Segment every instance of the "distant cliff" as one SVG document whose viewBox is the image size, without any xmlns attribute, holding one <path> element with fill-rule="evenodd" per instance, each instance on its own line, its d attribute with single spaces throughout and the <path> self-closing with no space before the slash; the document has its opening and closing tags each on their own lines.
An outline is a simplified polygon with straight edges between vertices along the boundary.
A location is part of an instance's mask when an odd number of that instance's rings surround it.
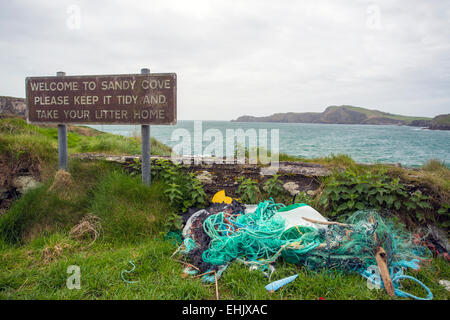
<svg viewBox="0 0 450 320">
<path fill-rule="evenodd" d="M 450 130 L 450 114 L 442 114 L 444 115 L 439 115 L 432 119 L 430 126 L 429 124 L 429 129 L 434 130 Z"/>
<path fill-rule="evenodd" d="M 25 99 L 23 98 L 10 97 L 4 96 L 0 96 L 0 114 L 19 115 L 17 116 L 25 117 L 26 115 L 26 106 Z"/>
<path fill-rule="evenodd" d="M 431 121 L 431 118 L 419 117 L 412 117 L 392 114 L 375 110 L 371 110 L 358 107 L 344 105 L 342 106 L 328 106 L 325 111 L 321 113 L 314 113 L 310 112 L 306 113 L 296 113 L 292 112 L 288 113 L 278 113 L 264 117 L 243 116 L 231 121 L 238 122 L 272 122 L 295 123 L 315 123 L 338 124 L 371 124 L 375 125 L 392 124 L 408 125 L 415 121 Z"/>
</svg>

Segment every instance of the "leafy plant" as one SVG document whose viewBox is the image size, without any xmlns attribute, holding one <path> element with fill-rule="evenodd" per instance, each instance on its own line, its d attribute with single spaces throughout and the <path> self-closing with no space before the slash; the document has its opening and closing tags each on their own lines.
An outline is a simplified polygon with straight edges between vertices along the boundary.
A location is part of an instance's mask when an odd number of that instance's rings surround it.
<svg viewBox="0 0 450 320">
<path fill-rule="evenodd" d="M 196 179 L 194 174 L 190 172 L 189 177 L 190 183 L 186 183 L 187 190 L 186 190 L 188 197 L 188 199 L 183 200 L 183 211 L 185 211 L 189 208 L 195 206 L 193 205 L 202 206 L 206 205 L 206 199 L 207 197 L 205 192 L 204 192 L 202 183 L 197 179 Z"/>
<path fill-rule="evenodd" d="M 237 181 L 238 181 L 239 185 L 237 192 L 244 203 L 256 203 L 257 201 L 257 197 L 260 192 L 259 186 L 257 181 L 250 178 L 240 177 L 239 177 Z"/>
<path fill-rule="evenodd" d="M 444 203 L 440 209 L 437 212 L 440 217 L 442 217 L 443 222 L 438 224 L 442 227 L 444 228 L 448 228 L 450 227 L 450 223 L 449 219 L 450 215 L 450 204 L 446 203 Z"/>
<path fill-rule="evenodd" d="M 164 230 L 172 231 L 177 230 L 181 230 L 183 227 L 183 223 L 182 218 L 179 214 L 175 213 L 170 213 L 166 218 L 165 222 L 164 223 Z M 165 234 L 167 232 L 162 232 L 162 234 Z"/>
<path fill-rule="evenodd" d="M 300 192 L 295 196 L 295 203 L 303 203 L 311 205 L 314 203 L 314 199 L 304 191 Z"/>
<path fill-rule="evenodd" d="M 429 202 L 429 197 L 418 191 L 411 193 L 399 182 L 399 179 L 393 179 L 385 174 L 384 169 L 377 172 L 364 172 L 360 173 L 357 169 L 349 169 L 342 173 L 333 175 L 327 184 L 319 200 L 319 204 L 330 211 L 332 216 L 346 215 L 358 210 L 373 208 L 380 210 L 389 210 L 406 213 L 414 217 L 420 222 L 425 222 L 427 216 L 426 212 L 432 208 Z"/>
<path fill-rule="evenodd" d="M 207 197 L 203 189 L 203 186 L 199 180 L 195 178 L 195 174 L 186 172 L 187 171 L 182 165 L 173 163 L 169 160 L 163 159 L 158 159 L 151 164 L 151 172 L 152 180 L 162 181 L 164 184 L 164 193 L 173 208 L 178 212 L 184 212 L 189 208 L 194 206 L 201 207 L 205 206 L 207 203 L 206 199 Z M 132 175 L 137 174 L 141 172 L 141 159 L 134 159 L 134 161 L 128 165 Z"/>
<path fill-rule="evenodd" d="M 141 165 L 141 160 L 137 158 L 134 158 L 132 163 L 128 164 L 128 168 L 130 169 L 130 175 L 133 176 L 134 176 L 141 172 L 141 168 L 142 164 Z"/>
<path fill-rule="evenodd" d="M 181 164 L 175 164 L 168 160 L 162 159 L 158 159 L 152 167 L 152 178 L 164 182 L 166 187 L 164 193 L 167 197 L 172 207 L 179 212 L 185 212 L 188 208 L 196 206 L 201 208 L 207 204 L 206 200 L 207 196 L 203 189 L 203 186 L 199 180 L 195 178 L 195 174 L 186 172 L 187 171 Z"/>
<path fill-rule="evenodd" d="M 286 191 L 283 187 L 282 183 L 279 179 L 280 175 L 275 174 L 272 177 L 265 181 L 263 188 L 270 197 L 276 197 L 282 195 L 286 193 Z"/>
</svg>

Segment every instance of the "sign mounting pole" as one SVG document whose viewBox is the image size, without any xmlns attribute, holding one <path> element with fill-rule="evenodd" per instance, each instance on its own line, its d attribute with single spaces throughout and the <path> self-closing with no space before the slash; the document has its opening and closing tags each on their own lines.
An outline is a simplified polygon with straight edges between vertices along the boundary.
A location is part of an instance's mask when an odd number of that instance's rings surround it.
<svg viewBox="0 0 450 320">
<path fill-rule="evenodd" d="M 143 184 L 150 186 L 151 182 L 151 165 L 150 156 L 151 152 L 150 148 L 151 144 L 150 137 L 150 125 L 141 125 L 141 132 L 142 148 L 141 152 L 142 156 L 142 180 Z M 150 74 L 150 69 L 146 68 L 141 68 L 141 74 Z"/>
<path fill-rule="evenodd" d="M 68 158 L 67 133 L 67 126 L 64 124 L 58 124 L 58 169 L 67 171 L 68 173 Z M 56 73 L 57 78 L 58 77 L 64 77 L 67 73 L 60 71 Z"/>
</svg>

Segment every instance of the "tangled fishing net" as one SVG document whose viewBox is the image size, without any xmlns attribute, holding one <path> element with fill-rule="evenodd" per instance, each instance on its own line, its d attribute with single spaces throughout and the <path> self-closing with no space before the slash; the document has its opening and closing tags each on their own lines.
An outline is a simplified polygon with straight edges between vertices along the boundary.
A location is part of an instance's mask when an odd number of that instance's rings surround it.
<svg viewBox="0 0 450 320">
<path fill-rule="evenodd" d="M 386 252 L 387 262 L 393 277 L 402 275 L 399 270 L 403 267 L 410 267 L 417 268 L 418 263 L 432 257 L 431 252 L 425 247 L 417 243 L 412 235 L 388 219 L 383 219 L 376 211 L 362 210 L 356 212 L 348 218 L 344 224 L 319 225 L 315 227 L 299 225 L 286 229 L 284 219 L 276 212 L 285 205 L 275 203 L 271 199 L 259 203 L 255 211 L 245 214 L 244 211 L 231 213 L 224 211 L 204 216 L 202 228 L 209 239 L 209 246 L 202 250 L 202 262 L 212 266 L 224 266 L 235 260 L 254 266 L 263 271 L 269 270 L 271 264 L 281 257 L 287 262 L 304 266 L 313 270 L 324 269 L 345 272 L 356 272 L 368 278 L 370 276 L 366 271 L 370 266 L 377 265 L 375 254 L 377 248 L 382 247 Z M 197 247 L 195 240 L 187 237 L 185 243 L 187 253 Z"/>
</svg>

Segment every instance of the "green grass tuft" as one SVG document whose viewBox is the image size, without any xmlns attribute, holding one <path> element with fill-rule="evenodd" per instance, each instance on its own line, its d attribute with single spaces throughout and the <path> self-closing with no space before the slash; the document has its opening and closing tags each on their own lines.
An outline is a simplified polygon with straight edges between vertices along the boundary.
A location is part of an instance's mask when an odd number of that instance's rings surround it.
<svg viewBox="0 0 450 320">
<path fill-rule="evenodd" d="M 101 179 L 98 185 L 95 189 L 93 198 L 89 208 L 90 212 L 100 218 L 105 234 L 106 238 L 112 241 L 116 239 L 124 239 L 128 241 L 133 241 L 145 236 L 154 235 L 163 230 L 164 220 L 172 211 L 170 206 L 163 196 L 163 184 L 158 181 L 154 181 L 150 187 L 143 185 L 140 176 L 130 176 L 121 171 L 114 171 Z"/>
</svg>

